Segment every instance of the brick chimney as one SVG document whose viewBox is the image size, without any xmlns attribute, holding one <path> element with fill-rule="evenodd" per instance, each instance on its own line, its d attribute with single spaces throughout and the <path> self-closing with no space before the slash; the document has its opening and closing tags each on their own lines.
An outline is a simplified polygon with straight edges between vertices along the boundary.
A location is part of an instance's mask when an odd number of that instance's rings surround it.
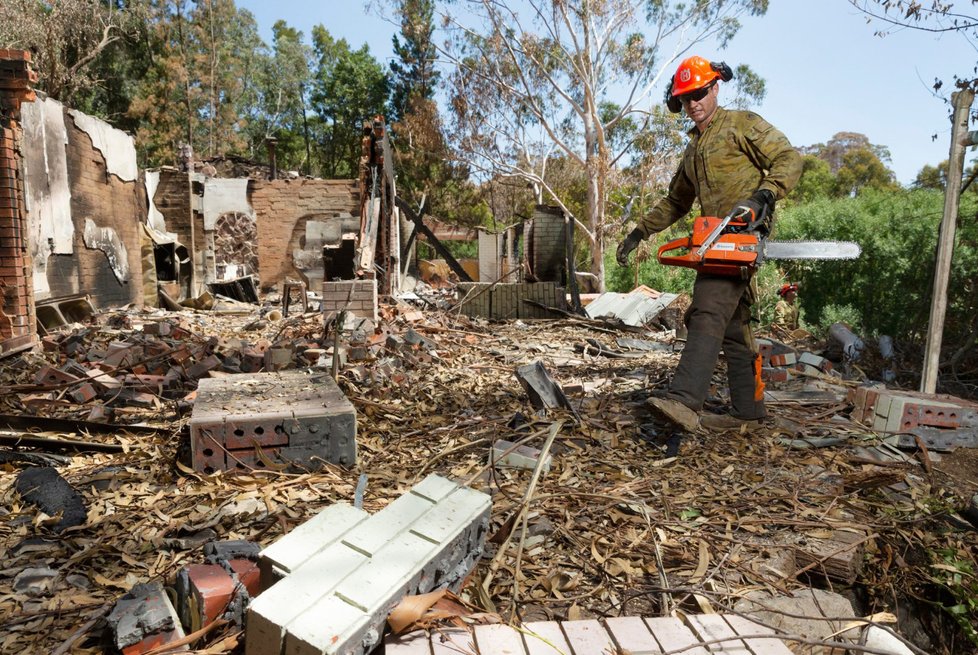
<svg viewBox="0 0 978 655">
<path fill-rule="evenodd" d="M 31 57 L 29 51 L 0 49 L 0 357 L 31 347 L 36 343 L 36 319 L 34 307 L 32 266 L 28 246 L 27 217 L 25 208 L 19 156 L 20 130 L 19 124 L 21 103 L 35 100 L 33 85 L 37 80 L 37 75 L 30 67 Z"/>
</svg>

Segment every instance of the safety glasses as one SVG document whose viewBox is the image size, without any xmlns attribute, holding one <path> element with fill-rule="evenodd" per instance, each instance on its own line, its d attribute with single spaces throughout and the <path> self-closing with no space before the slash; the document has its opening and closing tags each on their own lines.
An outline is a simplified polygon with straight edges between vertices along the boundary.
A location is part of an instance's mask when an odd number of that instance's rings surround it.
<svg viewBox="0 0 978 655">
<path fill-rule="evenodd" d="M 707 96 L 711 89 L 716 83 L 712 82 L 705 87 L 677 96 L 682 103 L 686 104 L 690 102 L 698 102 L 702 100 Z"/>
</svg>

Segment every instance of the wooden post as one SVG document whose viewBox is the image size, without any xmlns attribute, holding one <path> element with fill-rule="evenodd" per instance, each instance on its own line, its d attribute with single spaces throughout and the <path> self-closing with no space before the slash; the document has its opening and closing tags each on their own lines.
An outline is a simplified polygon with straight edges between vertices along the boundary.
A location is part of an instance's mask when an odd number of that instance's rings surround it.
<svg viewBox="0 0 978 655">
<path fill-rule="evenodd" d="M 952 122 L 952 132 L 943 216 L 940 231 L 924 364 L 920 387 L 921 392 L 933 394 L 936 390 L 940 353 L 947 302 L 947 290 L 952 259 L 955 231 L 966 146 L 971 144 L 971 136 L 967 130 L 970 111 L 974 98 L 974 91 L 965 88 L 952 94 L 953 117 Z"/>
</svg>

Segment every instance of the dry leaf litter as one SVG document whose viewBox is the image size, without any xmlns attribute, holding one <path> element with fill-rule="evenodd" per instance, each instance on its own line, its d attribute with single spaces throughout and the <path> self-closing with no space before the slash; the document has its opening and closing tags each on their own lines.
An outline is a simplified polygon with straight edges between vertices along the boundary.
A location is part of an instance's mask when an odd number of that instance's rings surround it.
<svg viewBox="0 0 978 655">
<path fill-rule="evenodd" d="M 664 387 L 679 355 L 663 350 L 609 358 L 593 345 L 620 353 L 615 337 L 638 337 L 671 344 L 671 334 L 628 333 L 580 320 L 489 322 L 446 313 L 385 306 L 374 344 L 411 329 L 424 338 L 422 345 L 396 352 L 380 347 L 365 361 L 347 363 L 338 382 L 357 409 L 359 460 L 352 470 L 329 465 L 319 472 L 298 474 L 270 470 L 202 475 L 179 461 L 194 384 L 151 395 L 151 403 L 105 403 L 120 428 L 112 435 L 44 435 L 120 445 L 122 453 L 73 453 L 57 471 L 83 495 L 88 512 L 86 524 L 55 534 L 46 527 L 55 521 L 22 500 L 12 486 L 23 464 L 5 463 L 0 471 L 0 553 L 0 653 L 102 653 L 96 619 L 135 583 L 170 579 L 182 566 L 199 560 L 202 544 L 212 539 L 246 539 L 267 545 L 335 501 L 352 502 L 360 475 L 368 475 L 363 508 L 375 513 L 433 471 L 492 494 L 492 529 L 485 557 L 460 594 L 462 600 L 505 621 L 730 611 L 736 600 L 750 592 L 782 593 L 811 585 L 838 590 L 849 565 L 860 567 L 858 599 L 866 613 L 891 610 L 906 620 L 907 600 L 921 597 L 932 580 L 952 575 L 940 558 L 973 566 L 978 552 L 972 532 L 953 520 L 951 511 L 962 495 L 975 492 L 973 468 L 931 463 L 929 472 L 916 460 L 882 466 L 854 458 L 850 447 L 880 445 L 881 439 L 846 417 L 843 382 L 815 381 L 836 397 L 821 403 L 787 401 L 771 406 L 777 420 L 752 433 L 675 435 L 643 408 L 651 387 Z M 90 351 L 138 332 L 141 325 L 166 319 L 186 330 L 186 341 L 210 344 L 212 352 L 231 352 L 242 343 L 331 345 L 318 314 L 265 322 L 254 315 L 117 311 L 97 315 L 97 323 L 47 337 L 46 350 L 0 361 L 4 383 L 0 412 L 85 420 L 93 407 L 72 402 L 63 389 L 38 389 L 32 377 L 43 366 L 64 364 L 63 345 L 71 339 Z M 564 389 L 581 420 L 567 412 L 538 413 L 530 404 L 513 371 L 537 359 Z M 491 445 L 500 438 L 541 448 L 552 437 L 553 467 L 537 479 L 528 499 L 532 471 L 487 466 Z M 241 634 L 223 627 L 198 642 L 199 653 L 241 652 Z M 821 548 L 839 533 L 849 533 L 866 561 L 838 563 Z M 127 433 L 125 422 L 162 427 L 156 437 Z M 798 449 L 798 439 L 838 438 L 836 446 Z M 25 585 L 25 570 L 50 568 L 52 576 Z M 917 621 L 941 620 L 934 613 Z M 295 364 L 310 366 L 299 353 Z"/>
</svg>

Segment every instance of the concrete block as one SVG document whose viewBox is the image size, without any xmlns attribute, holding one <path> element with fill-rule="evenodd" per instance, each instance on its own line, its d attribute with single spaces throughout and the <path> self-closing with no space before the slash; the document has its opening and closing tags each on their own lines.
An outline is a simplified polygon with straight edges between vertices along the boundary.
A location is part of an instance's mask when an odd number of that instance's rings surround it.
<svg viewBox="0 0 978 655">
<path fill-rule="evenodd" d="M 527 469 L 532 470 L 536 468 L 541 452 L 540 450 L 524 445 L 515 446 L 513 442 L 505 440 L 498 440 L 493 444 L 489 462 L 497 466 Z M 548 454 L 542 469 L 542 473 L 548 473 L 552 463 L 552 456 Z"/>
<path fill-rule="evenodd" d="M 302 468 L 320 468 L 323 460 L 343 465 L 352 465 L 356 459 L 356 411 L 328 374 L 309 375 L 302 371 L 288 371 L 237 375 L 200 381 L 190 425 L 194 470 L 209 472 L 242 466 L 245 461 L 264 465 L 256 455 L 256 447 L 260 449 L 266 461 L 290 464 Z M 225 457 L 225 450 L 233 454 Z"/>
</svg>

